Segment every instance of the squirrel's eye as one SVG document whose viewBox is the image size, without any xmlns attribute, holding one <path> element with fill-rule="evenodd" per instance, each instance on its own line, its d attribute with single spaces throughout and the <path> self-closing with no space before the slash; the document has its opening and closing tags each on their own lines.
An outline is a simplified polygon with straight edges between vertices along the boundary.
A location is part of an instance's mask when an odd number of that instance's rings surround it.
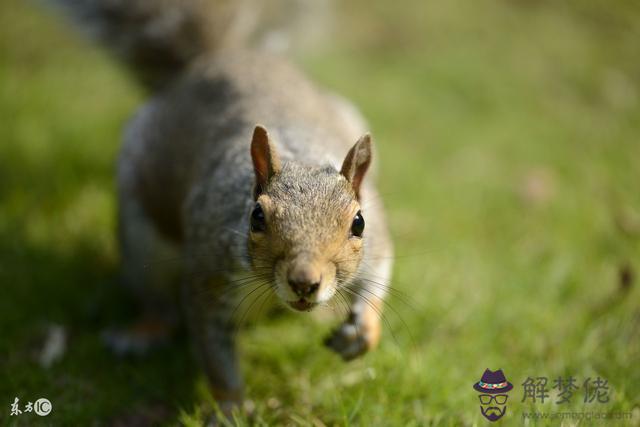
<svg viewBox="0 0 640 427">
<path fill-rule="evenodd" d="M 362 237 L 363 231 L 364 231 L 365 223 L 364 219 L 362 216 L 360 211 L 358 211 L 358 212 L 354 218 L 352 223 L 351 230 L 352 235 L 358 237 Z"/>
<path fill-rule="evenodd" d="M 250 223 L 252 233 L 253 232 L 264 232 L 266 229 L 265 215 L 260 204 L 258 202 L 255 206 L 251 214 Z"/>
</svg>

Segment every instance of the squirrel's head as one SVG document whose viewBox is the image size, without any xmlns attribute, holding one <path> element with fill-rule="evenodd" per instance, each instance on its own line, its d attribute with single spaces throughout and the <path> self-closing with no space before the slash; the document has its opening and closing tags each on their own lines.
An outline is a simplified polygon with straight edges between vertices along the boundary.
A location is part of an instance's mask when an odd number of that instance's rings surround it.
<svg viewBox="0 0 640 427">
<path fill-rule="evenodd" d="M 347 154 L 340 172 L 331 167 L 324 168 L 305 166 L 291 162 L 282 165 L 265 128 L 256 126 L 250 148 L 256 180 L 254 194 L 255 204 L 250 213 L 249 252 L 253 267 L 273 274 L 277 294 L 282 301 L 296 310 L 307 311 L 329 300 L 340 286 L 352 280 L 363 256 L 363 237 L 365 232 L 365 221 L 359 202 L 360 186 L 371 161 L 371 143 L 369 135 L 362 136 Z"/>
</svg>

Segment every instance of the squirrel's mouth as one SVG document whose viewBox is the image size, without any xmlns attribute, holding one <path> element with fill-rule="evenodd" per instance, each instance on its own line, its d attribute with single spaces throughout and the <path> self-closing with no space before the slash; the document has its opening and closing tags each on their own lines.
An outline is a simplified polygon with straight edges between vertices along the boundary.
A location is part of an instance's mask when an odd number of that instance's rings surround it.
<svg viewBox="0 0 640 427">
<path fill-rule="evenodd" d="M 292 301 L 288 301 L 288 304 L 294 309 L 298 311 L 310 311 L 318 304 L 313 302 L 308 301 L 303 298 L 298 299 L 300 300 Z"/>
</svg>

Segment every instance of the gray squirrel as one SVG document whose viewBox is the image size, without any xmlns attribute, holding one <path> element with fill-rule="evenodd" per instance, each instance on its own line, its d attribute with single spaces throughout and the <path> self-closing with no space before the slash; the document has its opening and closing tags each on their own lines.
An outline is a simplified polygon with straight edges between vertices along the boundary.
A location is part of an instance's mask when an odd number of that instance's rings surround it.
<svg viewBox="0 0 640 427">
<path fill-rule="evenodd" d="M 160 338 L 165 329 L 153 326 L 172 319 L 179 295 L 193 342 L 215 399 L 226 413 L 241 403 L 243 386 L 236 353 L 233 313 L 238 304 L 238 288 L 248 284 L 263 286 L 291 309 L 304 312 L 326 304 L 338 294 L 349 299 L 349 312 L 345 321 L 332 332 L 324 343 L 348 361 L 376 346 L 380 336 L 380 315 L 391 272 L 393 251 L 381 205 L 371 179 L 364 179 L 372 163 L 372 142 L 356 109 L 344 99 L 319 89 L 281 57 L 241 47 L 230 36 L 240 2 L 196 0 L 57 0 L 74 18 L 115 53 L 153 94 L 127 126 L 117 168 L 119 234 L 124 282 L 136 292 L 144 308 L 139 323 L 111 340 L 121 347 Z M 169 256 L 182 262 L 148 263 Z"/>
</svg>

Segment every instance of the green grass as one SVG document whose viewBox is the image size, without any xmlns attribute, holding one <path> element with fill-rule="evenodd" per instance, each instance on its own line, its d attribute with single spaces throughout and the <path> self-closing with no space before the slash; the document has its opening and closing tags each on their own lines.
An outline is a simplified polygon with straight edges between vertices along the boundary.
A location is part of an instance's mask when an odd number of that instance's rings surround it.
<svg viewBox="0 0 640 427">
<path fill-rule="evenodd" d="M 637 49 L 640 38 L 640 8 L 633 2 L 567 1 L 351 2 L 338 8 L 332 44 L 296 56 L 314 79 L 356 101 L 370 121 L 380 160 L 379 183 L 389 215 L 397 253 L 393 285 L 405 296 L 391 296 L 381 347 L 364 358 L 346 365 L 320 345 L 333 322 L 316 322 L 305 316 L 270 317 L 247 327 L 241 335 L 242 361 L 248 396 L 256 406 L 253 420 L 238 419 L 239 423 L 310 425 L 484 425 L 472 386 L 486 368 L 502 368 L 515 386 L 503 424 L 521 424 L 523 411 L 633 411 L 632 426 L 640 423 L 640 301 L 637 283 L 624 291 L 619 278 L 621 268 L 640 269 L 640 65 Z M 116 285 L 117 263 L 113 169 L 123 124 L 145 97 L 117 64 L 69 29 L 67 24 L 32 5 L 13 0 L 0 3 L 0 421 L 28 425 L 38 421 L 67 426 L 133 420 L 134 413 L 159 423 L 198 425 L 210 398 L 184 339 L 142 360 L 117 360 L 103 349 L 98 335 L 105 328 L 132 316 L 132 300 Z M 522 404 L 522 383 L 527 376 L 570 376 L 582 380 L 599 376 L 610 381 L 611 401 L 607 404 L 583 404 L 579 395 L 570 406 Z M 50 322 L 62 325 L 70 332 L 65 357 L 46 370 L 34 361 L 45 329 Z M 32 414 L 9 418 L 9 406 L 16 395 L 22 402 L 48 396 L 55 411 L 43 421 Z"/>
</svg>

